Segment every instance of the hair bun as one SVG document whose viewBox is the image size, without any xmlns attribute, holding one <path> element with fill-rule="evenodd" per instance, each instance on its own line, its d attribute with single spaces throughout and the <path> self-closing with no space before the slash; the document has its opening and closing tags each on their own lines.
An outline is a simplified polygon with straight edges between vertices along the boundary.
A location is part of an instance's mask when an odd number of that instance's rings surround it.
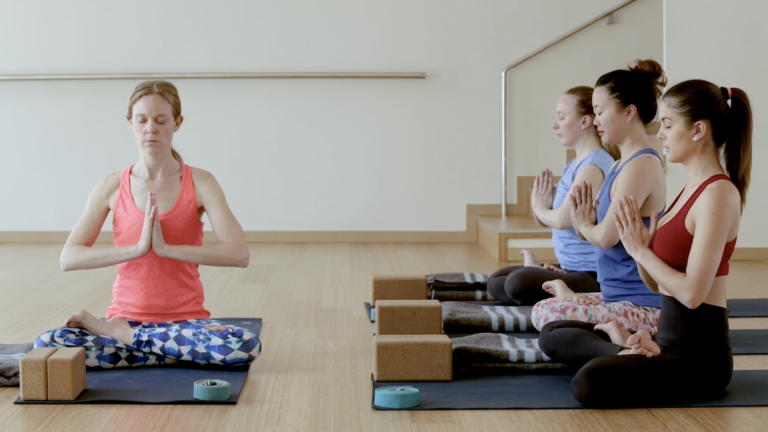
<svg viewBox="0 0 768 432">
<path fill-rule="evenodd" d="M 667 79 L 664 74 L 664 70 L 660 64 L 654 60 L 650 59 L 642 60 L 638 59 L 635 66 L 629 67 L 630 72 L 642 74 L 653 84 L 655 93 L 657 98 L 661 96 L 662 90 L 667 84 Z"/>
</svg>

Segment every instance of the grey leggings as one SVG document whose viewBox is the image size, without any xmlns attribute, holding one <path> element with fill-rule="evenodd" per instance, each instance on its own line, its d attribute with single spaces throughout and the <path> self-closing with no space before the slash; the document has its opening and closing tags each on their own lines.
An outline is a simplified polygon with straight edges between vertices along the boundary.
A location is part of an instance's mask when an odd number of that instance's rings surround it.
<svg viewBox="0 0 768 432">
<path fill-rule="evenodd" d="M 552 280 L 563 280 L 570 289 L 577 293 L 589 293 L 600 292 L 600 287 L 595 272 L 587 272 L 569 271 L 564 274 L 537 267 L 511 266 L 501 269 L 491 275 L 488 281 L 487 288 L 489 293 L 505 305 L 532 305 L 540 301 L 552 297 L 542 287 L 543 283 Z"/>
</svg>

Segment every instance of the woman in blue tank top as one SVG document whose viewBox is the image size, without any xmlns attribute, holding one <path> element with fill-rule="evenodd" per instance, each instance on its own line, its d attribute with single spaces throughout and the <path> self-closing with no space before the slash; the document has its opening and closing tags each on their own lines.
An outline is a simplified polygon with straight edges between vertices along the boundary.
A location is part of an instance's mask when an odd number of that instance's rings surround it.
<svg viewBox="0 0 768 432">
<path fill-rule="evenodd" d="M 585 182 L 599 188 L 615 159 L 603 147 L 593 123 L 592 94 L 594 89 L 584 86 L 570 89 L 558 99 L 554 128 L 563 147 L 574 149 L 577 157 L 568 164 L 555 190 L 551 171 L 546 170 L 535 180 L 531 202 L 535 217 L 541 226 L 552 227 L 554 248 L 560 267 L 549 264 L 540 265 L 529 251 L 522 250 L 526 258 L 525 266 L 506 267 L 491 275 L 488 282 L 488 293 L 505 304 L 516 305 L 530 305 L 553 296 L 541 288 L 543 284 L 554 279 L 561 279 L 576 293 L 598 292 L 595 246 L 580 238 L 572 227 L 571 216 L 571 201 L 566 199 L 574 185 Z"/>
<path fill-rule="evenodd" d="M 666 187 L 663 168 L 657 152 L 653 149 L 645 126 L 655 118 L 662 85 L 667 84 L 661 66 L 653 60 L 638 60 L 637 65 L 626 70 L 617 70 L 606 74 L 598 79 L 593 96 L 593 105 L 595 112 L 595 125 L 604 145 L 618 148 L 621 157 L 609 171 L 593 202 L 593 187 L 587 183 L 575 186 L 571 195 L 571 216 L 575 230 L 585 239 L 597 247 L 597 272 L 601 293 L 574 295 L 565 282 L 559 280 L 546 283 L 544 288 L 557 298 L 538 303 L 533 310 L 534 325 L 539 329 L 550 322 L 573 318 L 598 324 L 610 323 L 608 327 L 619 325 L 631 331 L 645 329 L 652 333 L 657 332 L 660 301 L 659 295 L 649 290 L 641 280 L 636 264 L 623 248 L 613 218 L 618 206 L 613 199 L 633 195 L 639 203 L 641 215 L 647 219 L 654 212 L 663 211 L 666 199 Z"/>
</svg>

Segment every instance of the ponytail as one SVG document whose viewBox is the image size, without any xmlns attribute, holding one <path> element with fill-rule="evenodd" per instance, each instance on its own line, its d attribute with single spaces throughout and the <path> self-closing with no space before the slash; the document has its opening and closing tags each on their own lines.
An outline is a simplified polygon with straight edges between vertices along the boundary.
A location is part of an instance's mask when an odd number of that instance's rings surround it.
<svg viewBox="0 0 768 432">
<path fill-rule="evenodd" d="M 176 149 L 171 148 L 171 152 L 174 159 L 179 162 L 183 164 L 183 160 L 179 153 L 175 150 Z"/>
<path fill-rule="evenodd" d="M 746 195 L 751 178 L 752 150 L 752 115 L 750 102 L 748 96 L 743 90 L 736 88 L 730 88 L 731 98 L 731 104 L 728 115 L 728 134 L 724 145 L 723 154 L 724 165 L 729 176 L 740 192 L 742 209 L 746 201 Z"/>
</svg>

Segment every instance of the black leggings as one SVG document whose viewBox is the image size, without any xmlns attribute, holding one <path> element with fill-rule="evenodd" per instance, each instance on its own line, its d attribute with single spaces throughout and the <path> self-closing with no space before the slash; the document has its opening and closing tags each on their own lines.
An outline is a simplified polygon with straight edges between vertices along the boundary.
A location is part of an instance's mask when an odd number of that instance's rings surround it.
<svg viewBox="0 0 768 432">
<path fill-rule="evenodd" d="M 539 340 L 540 349 L 555 362 L 581 367 L 571 382 L 571 390 L 577 400 L 586 405 L 597 407 L 649 406 L 655 403 L 678 403 L 715 397 L 724 391 L 731 379 L 733 366 L 727 326 L 727 316 L 724 309 L 705 304 L 694 310 L 687 309 L 671 297 L 663 296 L 662 313 L 657 341 L 663 354 L 649 358 L 639 355 L 616 355 L 624 348 L 611 343 L 607 333 L 594 330 L 594 324 L 577 321 L 562 321 L 549 323 L 543 327 Z M 689 320 L 681 322 L 683 316 Z M 702 326 L 702 320 L 709 320 Z"/>
<path fill-rule="evenodd" d="M 543 269 L 539 267 L 512 266 L 501 269 L 490 276 L 487 285 L 487 291 L 504 305 L 533 305 L 538 302 L 552 296 L 542 289 L 542 283 L 558 279 L 563 280 L 570 289 L 577 293 L 591 293 L 600 292 L 600 287 L 596 279 L 596 272 L 579 272 L 569 271 L 565 274 Z"/>
</svg>

